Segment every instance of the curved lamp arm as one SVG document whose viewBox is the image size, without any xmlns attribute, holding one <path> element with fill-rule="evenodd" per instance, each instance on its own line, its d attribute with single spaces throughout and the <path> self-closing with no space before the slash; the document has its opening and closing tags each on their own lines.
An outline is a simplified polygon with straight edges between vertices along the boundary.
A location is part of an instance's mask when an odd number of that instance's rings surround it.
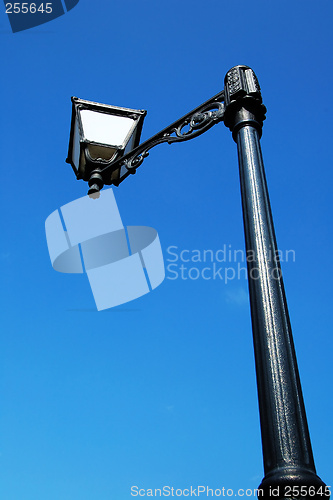
<svg viewBox="0 0 333 500">
<path fill-rule="evenodd" d="M 130 174 L 135 174 L 137 169 L 148 155 L 150 150 L 157 145 L 165 142 L 169 144 L 186 141 L 199 136 L 216 124 L 224 119 L 225 106 L 224 103 L 224 90 L 223 90 L 173 123 L 144 142 L 122 157 L 114 161 L 107 164 L 103 163 L 92 171 L 88 183 L 90 188 L 88 194 L 92 196 L 97 195 L 104 184 L 113 184 L 117 186 Z M 122 168 L 123 166 L 128 171 L 117 181 L 114 180 L 110 182 L 112 172 Z"/>
</svg>

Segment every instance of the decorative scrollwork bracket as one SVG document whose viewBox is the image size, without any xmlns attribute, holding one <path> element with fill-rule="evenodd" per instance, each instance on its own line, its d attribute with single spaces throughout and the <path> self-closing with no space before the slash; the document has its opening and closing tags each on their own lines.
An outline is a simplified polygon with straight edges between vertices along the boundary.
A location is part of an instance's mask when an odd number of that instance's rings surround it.
<svg viewBox="0 0 333 500">
<path fill-rule="evenodd" d="M 147 140 L 125 155 L 107 164 L 101 164 L 91 172 L 90 179 L 88 183 L 90 187 L 88 194 L 93 195 L 97 194 L 104 184 L 113 184 L 117 186 L 130 174 L 134 174 L 136 170 L 143 162 L 145 158 L 149 155 L 149 151 L 158 144 L 165 143 L 169 144 L 186 141 L 199 136 L 208 130 L 214 125 L 223 120 L 225 111 L 224 98 L 224 91 L 222 91 L 187 114 Z"/>
</svg>

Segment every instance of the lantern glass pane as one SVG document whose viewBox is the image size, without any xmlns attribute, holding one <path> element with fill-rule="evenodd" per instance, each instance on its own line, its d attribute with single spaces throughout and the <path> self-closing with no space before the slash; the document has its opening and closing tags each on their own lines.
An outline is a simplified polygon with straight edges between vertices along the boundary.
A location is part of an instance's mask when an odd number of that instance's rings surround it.
<svg viewBox="0 0 333 500">
<path fill-rule="evenodd" d="M 135 137 L 136 135 L 136 131 L 134 131 L 129 139 L 129 140 L 125 148 L 124 154 L 128 153 L 129 152 L 134 148 Z"/>
<path fill-rule="evenodd" d="M 79 165 L 80 153 L 80 135 L 77 120 L 75 120 L 74 130 L 73 141 L 72 160 L 76 168 L 78 169 Z"/>
<path fill-rule="evenodd" d="M 122 165 L 120 171 L 120 178 L 122 178 L 126 173 L 127 175 L 128 169 L 123 165 Z"/>
<path fill-rule="evenodd" d="M 81 110 L 80 114 L 83 129 L 83 133 L 86 140 L 103 144 L 117 146 L 122 146 L 124 143 L 127 136 L 135 123 L 135 120 L 127 117 L 112 115 L 100 112 L 88 110 Z"/>
<path fill-rule="evenodd" d="M 110 161 L 118 150 L 115 148 L 102 146 L 93 144 L 89 144 L 87 147 L 90 155 L 92 159 L 98 160 L 99 159 L 106 160 Z"/>
</svg>

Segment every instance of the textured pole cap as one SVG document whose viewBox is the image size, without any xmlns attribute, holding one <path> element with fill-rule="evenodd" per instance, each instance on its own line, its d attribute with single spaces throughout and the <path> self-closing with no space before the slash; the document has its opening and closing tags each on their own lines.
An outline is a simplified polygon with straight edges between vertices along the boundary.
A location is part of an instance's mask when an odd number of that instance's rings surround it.
<svg viewBox="0 0 333 500">
<path fill-rule="evenodd" d="M 258 80 L 253 70 L 247 66 L 243 65 L 239 65 L 230 69 L 227 73 L 224 81 L 225 103 L 226 107 L 224 119 L 225 124 L 233 133 L 234 140 L 240 127 L 248 124 L 256 127 L 261 135 L 262 124 L 265 119 L 266 108 L 262 103 L 262 98 L 259 85 Z"/>
<path fill-rule="evenodd" d="M 257 78 L 253 70 L 247 66 L 243 65 L 239 65 L 230 69 L 227 73 L 224 80 L 225 86 L 225 100 L 226 106 L 232 101 L 245 96 L 250 96 L 260 100 L 262 102 L 259 83 Z"/>
</svg>

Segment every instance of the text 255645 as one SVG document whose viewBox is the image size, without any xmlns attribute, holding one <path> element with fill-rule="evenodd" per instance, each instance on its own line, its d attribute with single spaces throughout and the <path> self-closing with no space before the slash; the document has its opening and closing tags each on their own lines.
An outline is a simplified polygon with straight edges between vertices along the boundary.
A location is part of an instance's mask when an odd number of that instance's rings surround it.
<svg viewBox="0 0 333 500">
<path fill-rule="evenodd" d="M 37 3 L 18 2 L 13 3 L 6 3 L 5 6 L 7 14 L 35 14 L 37 13 L 48 14 L 52 13 L 52 2 L 36 4 Z"/>
</svg>

